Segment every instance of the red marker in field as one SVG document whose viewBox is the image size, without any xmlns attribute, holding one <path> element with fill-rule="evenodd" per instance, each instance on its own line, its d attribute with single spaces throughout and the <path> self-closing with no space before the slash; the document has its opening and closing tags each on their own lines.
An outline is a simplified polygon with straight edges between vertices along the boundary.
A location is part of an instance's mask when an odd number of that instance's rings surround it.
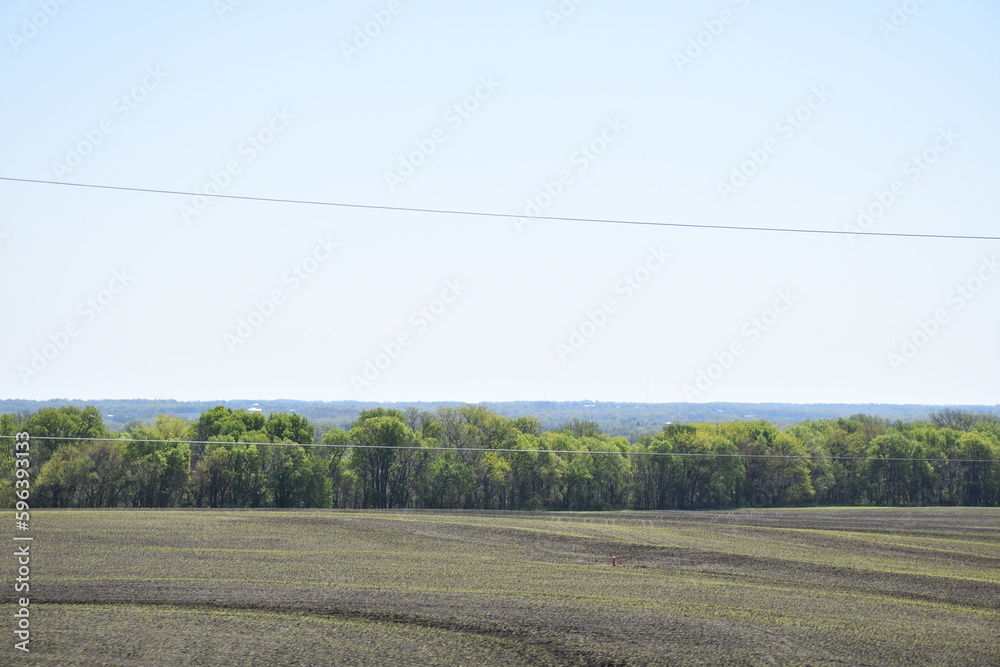
<svg viewBox="0 0 1000 667">
<path fill-rule="evenodd" d="M 611 562 L 612 566 L 616 566 L 616 557 L 614 556 L 612 556 Z"/>
</svg>

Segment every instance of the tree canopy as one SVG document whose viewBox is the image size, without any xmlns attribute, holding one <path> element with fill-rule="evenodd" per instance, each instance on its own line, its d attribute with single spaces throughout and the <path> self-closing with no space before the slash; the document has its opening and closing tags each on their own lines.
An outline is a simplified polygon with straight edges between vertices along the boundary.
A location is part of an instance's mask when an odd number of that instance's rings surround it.
<svg viewBox="0 0 1000 667">
<path fill-rule="evenodd" d="M 547 431 L 534 416 L 504 417 L 481 405 L 444 406 L 433 412 L 414 407 L 364 409 L 348 428 L 319 431 L 310 420 L 297 414 L 249 412 L 217 405 L 190 421 L 164 415 L 109 431 L 95 407 L 48 407 L 26 415 L 0 414 L 0 436 L 27 430 L 32 436 L 32 498 L 34 507 L 293 507 L 599 510 L 630 509 L 650 510 L 821 505 L 1000 505 L 1000 420 L 952 409 L 920 422 L 894 422 L 866 415 L 801 422 L 783 430 L 765 420 L 672 424 L 634 442 L 604 433 L 599 423 L 575 418 Z M 0 502 L 13 507 L 15 474 L 12 439 L 0 459 Z"/>
</svg>

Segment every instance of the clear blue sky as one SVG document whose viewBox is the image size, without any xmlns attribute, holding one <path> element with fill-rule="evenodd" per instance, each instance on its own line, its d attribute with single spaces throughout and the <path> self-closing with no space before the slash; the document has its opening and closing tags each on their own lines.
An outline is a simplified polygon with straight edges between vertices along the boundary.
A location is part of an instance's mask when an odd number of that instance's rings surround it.
<svg viewBox="0 0 1000 667">
<path fill-rule="evenodd" d="M 436 0 L 339 3 L 183 0 L 171 3 L 15 2 L 0 8 L 1 177 L 387 206 L 711 225 L 997 236 L 1000 81 L 1000 7 L 984 0 L 960 3 L 853 0 L 831 4 L 782 1 L 651 2 L 607 0 L 479 3 Z M 224 200 L 0 181 L 0 259 L 5 269 L 0 398 L 272 398 L 388 400 L 548 400 L 999 403 L 1000 241 L 801 234 L 526 220 Z"/>
</svg>

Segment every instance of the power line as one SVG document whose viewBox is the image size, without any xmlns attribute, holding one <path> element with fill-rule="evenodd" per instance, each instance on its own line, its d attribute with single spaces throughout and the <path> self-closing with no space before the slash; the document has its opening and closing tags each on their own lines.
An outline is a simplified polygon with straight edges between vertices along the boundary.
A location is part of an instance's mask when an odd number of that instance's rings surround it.
<svg viewBox="0 0 1000 667">
<path fill-rule="evenodd" d="M 0 176 L 2 181 L 146 193 L 239 200 L 276 203 L 406 212 L 551 221 L 648 226 L 739 231 L 839 235 L 914 238 L 922 238 L 999 241 L 999 236 L 978 236 L 968 235 L 900 233 L 818 229 L 757 227 L 732 225 L 713 225 L 613 219 L 600 219 L 576 217 L 534 216 L 490 212 L 377 205 L 322 201 L 201 193 L 149 188 L 142 188 L 96 184 L 73 183 L 45 180 L 4 177 Z"/>
<path fill-rule="evenodd" d="M 384 449 L 430 451 L 571 454 L 590 454 L 601 455 L 690 457 L 711 458 L 792 459 L 817 460 L 860 461 L 937 462 L 994 463 L 995 459 L 959 459 L 937 458 L 878 457 L 747 454 L 703 453 L 646 451 L 519 449 L 511 448 L 416 446 L 372 445 L 347 445 L 304 443 L 272 443 L 225 441 L 169 440 L 117 438 L 80 438 L 57 436 L 31 436 L 28 441 L 37 440 L 89 442 L 138 442 L 145 443 L 178 444 L 282 446 L 345 449 Z M 16 438 L 12 435 L 0 435 L 0 438 Z"/>
</svg>

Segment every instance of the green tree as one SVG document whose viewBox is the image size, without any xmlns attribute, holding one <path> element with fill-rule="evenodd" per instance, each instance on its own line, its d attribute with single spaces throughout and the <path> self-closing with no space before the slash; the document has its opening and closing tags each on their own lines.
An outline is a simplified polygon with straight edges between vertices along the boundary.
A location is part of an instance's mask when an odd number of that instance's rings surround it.
<svg viewBox="0 0 1000 667">
<path fill-rule="evenodd" d="M 267 455 L 266 474 L 271 491 L 274 506 L 283 508 L 294 507 L 330 507 L 332 500 L 332 484 L 328 476 L 328 462 L 309 454 L 304 447 L 275 446 L 266 448 Z"/>
<path fill-rule="evenodd" d="M 33 465 L 40 468 L 59 447 L 78 444 L 88 438 L 108 438 L 109 434 L 104 424 L 99 411 L 93 406 L 88 406 L 83 409 L 70 406 L 56 408 L 45 408 L 28 416 L 22 430 L 29 432 L 32 438 Z M 59 438 L 59 440 L 48 440 L 44 438 Z"/>
<path fill-rule="evenodd" d="M 622 509 L 626 506 L 631 493 L 632 459 L 625 452 L 630 451 L 627 441 L 624 437 L 609 438 L 603 435 L 599 438 L 585 438 L 580 443 L 591 452 L 609 452 L 611 453 L 594 455 L 593 466 L 592 506 L 596 509 Z"/>
<path fill-rule="evenodd" d="M 584 420 L 574 417 L 564 425 L 556 429 L 557 432 L 565 433 L 575 438 L 596 438 L 604 433 L 599 423 L 594 421 Z"/>
<path fill-rule="evenodd" d="M 355 506 L 354 498 L 357 484 L 357 476 L 348 464 L 350 460 L 349 452 L 350 440 L 350 434 L 340 429 L 331 429 L 324 434 L 320 444 L 328 446 L 318 449 L 319 456 L 327 461 L 326 470 L 332 486 L 332 506 L 342 508 Z"/>
<path fill-rule="evenodd" d="M 184 492 L 190 470 L 191 458 L 190 445 L 182 440 L 191 439 L 193 432 L 192 425 L 181 419 L 162 414 L 155 417 L 152 428 L 138 425 L 132 427 L 125 442 L 125 456 L 129 472 L 129 484 L 128 495 L 132 506 L 165 507 L 178 504 Z M 165 440 L 170 442 L 153 442 Z"/>
<path fill-rule="evenodd" d="M 406 424 L 422 439 L 439 439 L 443 430 L 440 422 L 434 413 L 422 410 L 412 406 L 407 408 L 406 413 Z"/>
<path fill-rule="evenodd" d="M 414 451 L 399 448 L 418 446 L 417 436 L 405 423 L 405 416 L 401 414 L 380 416 L 362 413 L 362 418 L 351 428 L 350 437 L 352 442 L 351 465 L 361 480 L 365 490 L 364 507 L 386 508 L 397 506 L 406 498 Z"/>
<path fill-rule="evenodd" d="M 128 479 L 125 445 L 122 441 L 99 441 L 64 446 L 52 455 L 40 469 L 34 485 L 40 506 L 64 507 L 116 507 L 125 495 Z"/>
<path fill-rule="evenodd" d="M 241 444 L 219 445 L 229 453 L 227 467 L 228 493 L 223 496 L 225 503 L 237 507 L 259 507 L 269 505 L 273 498 L 269 493 L 268 481 L 264 468 L 264 453 L 255 443 Z M 262 443 L 266 436 L 258 432 L 255 437 Z M 264 448 L 269 450 L 274 448 Z"/>
<path fill-rule="evenodd" d="M 314 425 L 301 415 L 285 413 L 274 413 L 267 418 L 264 428 L 270 442 L 286 442 L 302 444 L 310 444 L 314 442 L 315 430 Z"/>
<path fill-rule="evenodd" d="M 215 508 L 224 506 L 230 494 L 230 487 L 233 475 L 229 467 L 230 452 L 221 446 L 208 451 L 195 466 L 189 480 L 190 494 L 196 506 L 207 506 Z"/>
<path fill-rule="evenodd" d="M 996 490 L 992 485 L 997 456 L 997 450 L 989 438 L 981 433 L 975 432 L 970 432 L 962 435 L 957 443 L 963 458 L 969 460 L 964 465 L 964 496 L 961 502 L 966 505 L 982 505 L 995 502 Z"/>
<path fill-rule="evenodd" d="M 867 456 L 872 460 L 866 461 L 865 470 L 869 491 L 868 499 L 873 503 L 891 505 L 910 505 L 917 482 L 913 474 L 920 471 L 914 467 L 914 462 L 905 459 L 916 458 L 915 443 L 905 434 L 895 429 L 871 440 Z"/>
<path fill-rule="evenodd" d="M 445 509 L 465 507 L 466 496 L 471 493 L 474 487 L 476 478 L 474 469 L 468 464 L 458 460 L 453 452 L 445 451 L 433 457 L 427 468 L 421 495 L 427 507 Z"/>
</svg>

